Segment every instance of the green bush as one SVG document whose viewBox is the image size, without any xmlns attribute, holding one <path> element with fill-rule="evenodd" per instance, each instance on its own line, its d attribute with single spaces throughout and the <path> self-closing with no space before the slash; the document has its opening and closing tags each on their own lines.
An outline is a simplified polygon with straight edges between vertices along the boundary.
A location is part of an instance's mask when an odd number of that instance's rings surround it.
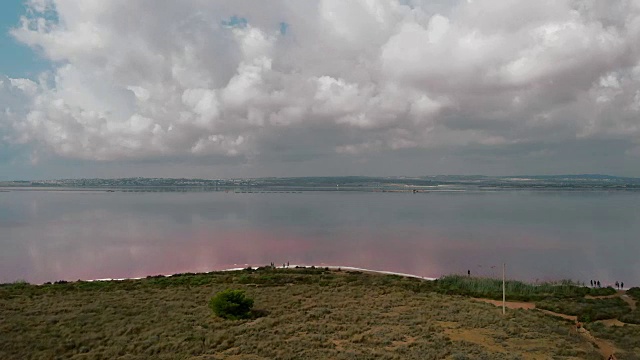
<svg viewBox="0 0 640 360">
<path fill-rule="evenodd" d="M 640 301 L 640 287 L 632 287 L 626 291 L 626 294 L 632 297 L 633 299 L 638 300 Z"/>
<path fill-rule="evenodd" d="M 595 296 L 608 296 L 616 294 L 616 290 L 613 287 L 609 286 L 610 287 L 598 288 L 589 288 L 588 295 Z"/>
<path fill-rule="evenodd" d="M 234 320 L 250 318 L 254 300 L 245 296 L 245 292 L 241 290 L 236 290 L 228 289 L 218 293 L 210 299 L 209 306 L 216 315 L 222 318 Z"/>
<path fill-rule="evenodd" d="M 627 314 L 621 316 L 619 320 L 625 323 L 640 325 L 640 309 L 638 309 L 638 308 L 633 311 Z"/>
<path fill-rule="evenodd" d="M 580 285 L 576 282 L 565 280 L 551 283 L 531 284 L 513 280 L 506 280 L 506 296 L 509 300 L 530 301 L 539 301 L 551 297 L 560 299 L 579 298 L 583 297 L 588 294 L 609 295 L 616 293 L 613 288 L 600 289 L 594 290 Z M 444 294 L 450 294 L 497 299 L 502 299 L 502 279 L 472 277 L 456 275 L 450 275 L 440 278 L 437 284 L 437 291 Z"/>
<path fill-rule="evenodd" d="M 590 322 L 600 320 L 618 318 L 623 315 L 628 314 L 631 310 L 627 303 L 619 298 L 610 298 L 588 299 L 581 298 L 575 299 L 564 299 L 550 298 L 546 300 L 535 302 L 537 308 L 548 310 L 559 313 L 570 315 L 576 315 L 581 322 Z"/>
</svg>

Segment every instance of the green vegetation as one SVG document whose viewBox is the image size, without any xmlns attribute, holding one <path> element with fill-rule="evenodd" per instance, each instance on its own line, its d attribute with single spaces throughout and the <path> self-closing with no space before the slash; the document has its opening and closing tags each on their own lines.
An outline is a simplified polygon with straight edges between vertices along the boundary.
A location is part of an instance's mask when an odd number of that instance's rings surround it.
<svg viewBox="0 0 640 360">
<path fill-rule="evenodd" d="M 631 312 L 620 317 L 620 320 L 625 323 L 632 324 L 640 325 L 640 307 L 636 306 Z M 637 303 L 640 302 L 640 287 L 633 287 L 626 291 L 626 295 L 630 297 L 634 301 Z"/>
<path fill-rule="evenodd" d="M 233 320 L 243 319 L 247 319 L 251 317 L 251 312 L 254 302 L 254 300 L 245 296 L 245 292 L 241 290 L 234 290 L 228 289 L 218 293 L 210 299 L 209 306 L 216 315 L 222 318 Z"/>
<path fill-rule="evenodd" d="M 632 287 L 626 291 L 626 294 L 636 300 L 636 301 L 640 301 L 640 287 Z"/>
<path fill-rule="evenodd" d="M 599 338 L 608 340 L 613 342 L 622 351 L 616 354 L 617 359 L 634 360 L 640 360 L 640 326 L 636 325 L 614 326 L 608 326 L 600 322 L 596 322 L 586 325 L 591 334 Z"/>
<path fill-rule="evenodd" d="M 612 298 L 604 298 L 590 299 L 580 298 L 564 299 L 562 302 L 555 299 L 543 300 L 535 303 L 536 307 L 558 313 L 577 316 L 579 321 L 584 322 L 590 322 L 600 320 L 618 318 L 630 312 L 631 310 L 627 303 L 618 297 Z"/>
<path fill-rule="evenodd" d="M 640 314 L 639 310 L 632 311 L 628 304 L 619 297 L 607 298 L 617 293 L 612 287 L 602 288 L 590 288 L 582 286 L 575 282 L 568 280 L 553 283 L 531 284 L 510 280 L 505 283 L 506 297 L 511 301 L 534 301 L 537 308 L 543 309 L 563 314 L 577 316 L 579 321 L 590 322 L 598 320 L 618 318 L 622 321 L 635 324 L 640 322 Z M 454 275 L 444 277 L 438 281 L 438 287 L 437 291 L 446 294 L 454 294 L 498 300 L 502 299 L 502 281 L 498 279 L 469 277 Z"/>
<path fill-rule="evenodd" d="M 612 341 L 620 351 L 616 355 L 617 359 L 627 359 L 640 360 L 640 325 L 633 324 L 640 324 L 640 308 L 636 307 L 632 310 L 628 303 L 618 296 L 614 288 L 589 288 L 567 280 L 554 283 L 530 284 L 510 280 L 506 282 L 506 296 L 509 301 L 534 301 L 537 308 L 561 314 L 576 316 L 579 321 L 587 323 L 587 327 L 596 337 Z M 498 300 L 502 298 L 502 281 L 498 279 L 479 278 L 460 276 L 447 276 L 437 281 L 438 285 L 436 291 L 445 294 L 454 294 Z M 640 300 L 640 288 L 632 288 L 625 293 L 636 301 Z M 614 319 L 620 322 L 606 323 L 597 320 L 610 320 Z"/>
<path fill-rule="evenodd" d="M 319 268 L 293 269 L 260 268 L 240 271 L 151 277 L 139 280 L 58 283 L 38 286 L 26 284 L 7 284 L 0 287 L 0 359 L 38 359 L 42 358 L 211 359 L 235 358 L 270 359 L 466 359 L 526 359 L 530 358 L 601 359 L 596 348 L 583 337 L 570 330 L 574 324 L 535 311 L 510 310 L 505 317 L 492 305 L 459 296 L 444 295 L 441 282 L 352 271 L 331 271 Z M 258 318 L 229 321 L 211 315 L 208 303 L 211 297 L 229 288 L 244 291 L 266 315 Z"/>
<path fill-rule="evenodd" d="M 551 298 L 556 299 L 582 298 L 587 295 L 594 296 L 601 296 L 612 295 L 616 293 L 615 289 L 610 287 L 606 288 L 590 288 L 582 286 L 575 282 L 568 280 L 552 283 L 530 284 L 519 281 L 512 280 L 508 280 L 505 285 L 507 298 L 511 300 L 526 301 L 539 301 Z M 497 300 L 502 298 L 502 280 L 490 278 L 480 278 L 455 275 L 446 276 L 438 280 L 438 291 L 445 294 L 452 294 L 493 299 Z"/>
<path fill-rule="evenodd" d="M 630 324 L 640 325 L 640 309 L 636 308 L 636 309 L 628 313 L 621 316 L 620 316 L 619 320 L 625 323 Z"/>
</svg>

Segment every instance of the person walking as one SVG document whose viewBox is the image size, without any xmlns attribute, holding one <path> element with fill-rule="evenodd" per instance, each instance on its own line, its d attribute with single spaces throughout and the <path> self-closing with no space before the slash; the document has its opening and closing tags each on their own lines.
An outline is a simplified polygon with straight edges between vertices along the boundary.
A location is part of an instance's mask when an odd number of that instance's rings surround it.
<svg viewBox="0 0 640 360">
<path fill-rule="evenodd" d="M 620 289 L 623 289 L 624 288 L 624 284 L 622 281 L 620 284 Z"/>
<path fill-rule="evenodd" d="M 593 287 L 593 280 L 590 280 L 590 286 Z"/>
<path fill-rule="evenodd" d="M 616 289 L 619 289 L 619 283 L 617 280 L 615 283 Z"/>
</svg>

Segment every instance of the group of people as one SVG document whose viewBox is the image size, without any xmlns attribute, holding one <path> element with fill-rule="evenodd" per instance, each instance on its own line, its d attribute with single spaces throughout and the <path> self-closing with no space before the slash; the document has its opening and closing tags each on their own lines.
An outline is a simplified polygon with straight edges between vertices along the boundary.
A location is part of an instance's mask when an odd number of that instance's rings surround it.
<svg viewBox="0 0 640 360">
<path fill-rule="evenodd" d="M 601 284 L 599 280 L 590 280 L 591 287 L 596 287 L 600 288 L 601 286 Z M 615 284 L 616 289 L 623 289 L 624 287 L 624 282 L 622 282 L 616 281 Z"/>
<path fill-rule="evenodd" d="M 284 267 L 288 268 L 289 267 L 289 263 L 288 261 L 285 265 L 283 262 L 282 268 L 286 268 Z M 271 262 L 270 265 L 273 268 L 275 268 L 275 266 L 274 262 Z"/>
</svg>

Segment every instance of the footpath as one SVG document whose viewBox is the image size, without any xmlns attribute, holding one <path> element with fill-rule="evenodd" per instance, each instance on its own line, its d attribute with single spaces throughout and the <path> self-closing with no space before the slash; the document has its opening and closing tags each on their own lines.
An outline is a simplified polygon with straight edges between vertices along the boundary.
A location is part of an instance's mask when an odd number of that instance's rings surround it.
<svg viewBox="0 0 640 360">
<path fill-rule="evenodd" d="M 615 358 L 615 354 L 618 350 L 612 343 L 606 340 L 595 337 L 577 320 L 577 316 L 568 315 L 542 309 L 537 309 L 534 302 L 524 302 L 506 301 L 504 306 L 510 309 L 517 309 L 534 310 L 539 311 L 545 314 L 561 318 L 575 323 L 570 327 L 569 331 L 575 331 L 593 344 L 598 351 L 603 357 L 603 359 L 609 359 L 612 354 Z M 603 296 L 592 297 L 594 296 L 587 296 L 587 298 L 612 298 L 619 297 L 627 303 L 628 303 L 632 310 L 635 310 L 637 305 L 635 301 L 627 295 L 623 289 L 613 295 Z M 607 326 L 622 326 L 626 324 L 616 319 L 610 319 L 600 321 Z M 479 298 L 475 298 L 475 300 L 499 306 L 503 305 L 502 301 L 498 300 Z"/>
</svg>

